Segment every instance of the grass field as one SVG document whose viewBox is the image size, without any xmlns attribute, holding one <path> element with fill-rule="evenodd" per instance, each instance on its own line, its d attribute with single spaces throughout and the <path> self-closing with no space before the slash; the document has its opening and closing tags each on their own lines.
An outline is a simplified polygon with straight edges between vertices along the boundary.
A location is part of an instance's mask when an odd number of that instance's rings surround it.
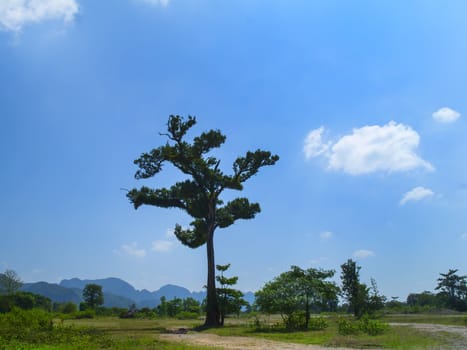
<svg viewBox="0 0 467 350">
<path fill-rule="evenodd" d="M 372 336 L 367 334 L 343 335 L 338 334 L 337 324 L 333 320 L 329 320 L 329 327 L 324 330 L 316 331 L 302 331 L 290 332 L 276 327 L 260 329 L 252 327 L 252 319 L 236 318 L 226 320 L 226 327 L 205 330 L 200 333 L 211 333 L 223 336 L 237 336 L 252 337 L 285 342 L 304 344 L 314 344 L 326 346 L 333 346 L 359 348 L 414 349 L 449 348 L 449 343 L 452 339 L 452 335 L 446 333 L 430 334 L 407 327 L 391 327 L 381 335 Z M 196 327 L 202 323 L 198 320 L 184 321 L 170 319 L 152 320 L 125 320 L 113 318 L 106 319 L 76 320 L 67 322 L 76 326 L 84 326 L 103 331 L 119 341 L 123 342 L 129 339 L 139 339 L 146 342 L 157 341 L 159 334 L 171 329 Z M 438 323 L 449 322 L 445 317 L 431 317 L 430 320 Z M 404 322 L 411 322 L 411 317 L 398 316 Z M 276 318 L 269 318 L 269 322 L 275 323 Z M 423 319 L 421 316 L 418 320 Z"/>
<path fill-rule="evenodd" d="M 56 319 L 52 328 L 34 331 L 30 326 L 22 329 L 11 327 L 11 332 L 19 331 L 18 335 L 6 338 L 0 334 L 0 349 L 12 350 L 17 349 L 39 349 L 48 350 L 63 349 L 67 350 L 82 349 L 120 349 L 203 350 L 217 349 L 213 343 L 205 346 L 193 346 L 160 339 L 160 335 L 181 328 L 194 329 L 202 324 L 202 320 L 148 319 L 121 319 L 114 317 L 101 318 L 61 321 Z M 385 327 L 383 332 L 373 336 L 359 330 L 356 334 L 341 335 L 338 329 L 339 317 L 332 315 L 326 318 L 329 327 L 322 330 L 289 332 L 277 325 L 278 317 L 264 317 L 258 325 L 258 318 L 227 318 L 225 327 L 189 332 L 200 337 L 207 334 L 214 334 L 225 337 L 234 336 L 251 337 L 298 344 L 313 344 L 335 347 L 401 349 L 431 349 L 436 348 L 449 349 L 456 336 L 444 332 L 428 333 L 406 326 Z M 458 325 L 464 325 L 466 315 L 400 315 L 386 316 L 385 321 L 411 323 L 428 323 Z"/>
</svg>

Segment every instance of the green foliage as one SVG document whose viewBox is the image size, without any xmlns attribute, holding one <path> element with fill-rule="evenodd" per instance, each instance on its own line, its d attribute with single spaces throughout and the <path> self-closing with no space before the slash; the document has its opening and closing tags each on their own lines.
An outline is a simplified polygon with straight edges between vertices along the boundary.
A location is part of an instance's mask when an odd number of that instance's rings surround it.
<svg viewBox="0 0 467 350">
<path fill-rule="evenodd" d="M 167 301 L 165 297 L 160 297 L 160 303 L 155 309 L 156 314 L 160 317 L 168 317 L 189 319 L 198 318 L 201 312 L 201 308 L 200 303 L 196 300 L 190 297 L 185 299 L 177 298 Z M 141 312 L 140 309 L 137 314 Z"/>
<path fill-rule="evenodd" d="M 28 292 L 15 292 L 15 293 L 4 295 L 0 295 L 0 313 L 10 312 L 14 307 L 22 309 L 27 310 L 34 308 L 40 308 L 47 311 L 51 310 L 51 303 L 50 299 L 43 296 Z"/>
<path fill-rule="evenodd" d="M 80 311 L 73 314 L 73 317 L 76 319 L 93 319 L 96 315 L 96 314 L 95 310 L 91 309 L 85 309 L 87 310 Z"/>
<path fill-rule="evenodd" d="M 359 329 L 363 332 L 368 334 L 369 335 L 374 336 L 382 334 L 389 329 L 389 325 L 386 324 L 374 319 L 369 318 L 368 316 L 363 316 L 359 321 Z"/>
<path fill-rule="evenodd" d="M 352 321 L 345 317 L 339 317 L 337 320 L 338 329 L 338 333 L 342 335 L 355 335 L 359 333 L 359 329 L 358 324 Z"/>
<path fill-rule="evenodd" d="M 52 317 L 52 314 L 39 309 L 27 310 L 14 309 L 6 314 L 0 315 L 0 349 L 7 349 L 100 349 L 109 347 L 112 343 L 111 339 L 100 332 L 93 330 L 61 326 L 54 326 Z"/>
<path fill-rule="evenodd" d="M 196 319 L 199 317 L 199 313 L 192 312 L 186 311 L 181 311 L 183 312 L 179 312 L 176 316 L 177 319 L 184 320 L 189 320 Z"/>
<path fill-rule="evenodd" d="M 227 264 L 225 265 L 216 265 L 216 268 L 221 274 L 215 277 L 220 286 L 216 288 L 217 293 L 217 297 L 219 305 L 220 317 L 220 325 L 223 325 L 226 315 L 231 314 L 235 314 L 239 315 L 242 307 L 249 304 L 243 299 L 243 293 L 239 290 L 231 288 L 231 286 L 235 285 L 238 280 L 237 276 L 232 277 L 228 277 L 224 276 L 224 272 L 228 270 L 231 264 Z"/>
<path fill-rule="evenodd" d="M 140 168 L 135 175 L 136 179 L 148 179 L 159 173 L 165 163 L 169 163 L 186 175 L 188 179 L 176 183 L 169 188 L 152 189 L 144 186 L 139 189 L 133 189 L 126 194 L 136 209 L 142 205 L 149 205 L 165 208 L 175 208 L 182 209 L 193 218 L 190 227 L 186 229 L 179 225 L 175 225 L 174 233 L 181 243 L 191 248 L 207 245 L 208 268 L 206 318 L 205 326 L 219 326 L 220 319 L 215 282 L 214 241 L 214 233 L 217 228 L 226 228 L 239 219 L 252 219 L 260 210 L 259 204 L 249 202 L 248 198 L 237 198 L 224 204 L 220 197 L 224 190 L 242 190 L 244 182 L 256 174 L 262 166 L 274 165 L 278 161 L 279 157 L 267 151 L 257 150 L 253 152 L 247 152 L 244 157 L 238 157 L 233 164 L 233 175 L 227 175 L 220 168 L 220 160 L 209 154 L 213 149 L 218 148 L 225 142 L 226 138 L 219 130 L 211 130 L 202 133 L 193 139 L 191 143 L 185 140 L 186 134 L 196 123 L 196 119 L 190 116 L 186 119 L 176 115 L 171 115 L 168 120 L 166 136 L 168 140 L 166 144 L 141 155 L 134 163 Z"/>
<path fill-rule="evenodd" d="M 323 317 L 311 317 L 309 321 L 309 324 L 308 329 L 317 331 L 318 330 L 322 330 L 326 329 L 329 325 L 329 322 Z"/>
<path fill-rule="evenodd" d="M 438 298 L 441 300 L 445 307 L 459 311 L 467 311 L 467 276 L 461 276 L 457 275 L 457 269 L 450 269 L 446 274 L 440 273 L 441 277 L 438 280 L 438 286 L 434 289 L 442 291 L 438 294 Z"/>
<path fill-rule="evenodd" d="M 347 262 L 341 265 L 341 269 L 342 291 L 345 298 L 349 304 L 349 311 L 353 313 L 357 317 L 361 317 L 366 311 L 366 305 L 368 302 L 368 289 L 365 285 L 360 283 L 359 272 L 361 267 L 356 264 L 357 263 L 350 258 Z"/>
<path fill-rule="evenodd" d="M 102 290 L 102 286 L 95 284 L 87 284 L 83 290 L 83 297 L 86 308 L 96 309 L 98 306 L 103 305 L 104 301 L 103 291 Z"/>
<path fill-rule="evenodd" d="M 6 269 L 4 273 L 0 273 L 0 294 L 12 294 L 19 290 L 23 284 L 20 278 L 14 270 L 10 270 Z"/>
<path fill-rule="evenodd" d="M 72 314 L 77 312 L 78 310 L 77 306 L 75 303 L 71 302 L 67 302 L 63 303 L 54 303 L 53 308 L 54 311 L 57 312 L 65 314 Z"/>
<path fill-rule="evenodd" d="M 281 316 L 286 327 L 290 329 L 309 328 L 310 315 L 312 310 L 316 312 L 329 311 L 337 305 L 337 299 L 338 287 L 332 282 L 326 280 L 334 275 L 334 271 L 330 270 L 320 270 L 311 268 L 304 270 L 296 266 L 292 266 L 290 271 L 285 272 L 275 278 L 273 281 L 266 283 L 262 289 L 255 293 L 256 299 L 256 306 L 263 312 L 270 314 L 279 313 Z"/>
<path fill-rule="evenodd" d="M 360 333 L 365 333 L 371 336 L 381 335 L 389 329 L 388 325 L 377 320 L 372 319 L 365 315 L 360 320 L 356 321 L 350 320 L 344 317 L 339 317 L 337 320 L 338 330 L 339 334 L 344 335 L 356 335 Z"/>
</svg>

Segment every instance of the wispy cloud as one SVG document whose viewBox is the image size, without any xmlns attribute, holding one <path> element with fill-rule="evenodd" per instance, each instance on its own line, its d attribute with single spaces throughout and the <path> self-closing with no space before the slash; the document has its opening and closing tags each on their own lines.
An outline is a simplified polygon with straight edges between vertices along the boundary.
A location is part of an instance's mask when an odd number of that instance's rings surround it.
<svg viewBox="0 0 467 350">
<path fill-rule="evenodd" d="M 328 158 L 328 168 L 332 170 L 338 170 L 351 175 L 358 175 L 379 172 L 404 172 L 420 168 L 431 171 L 434 167 L 415 153 L 420 141 L 420 135 L 409 126 L 392 121 L 383 126 L 375 125 L 352 129 L 352 133 L 344 136 L 333 143 L 329 142 L 324 143 L 322 137 L 324 129 L 320 128 L 312 131 L 308 134 L 303 151 L 307 159 L 322 155 Z"/>
<path fill-rule="evenodd" d="M 142 248 L 138 248 L 138 244 L 135 242 L 133 242 L 129 244 L 123 244 L 121 247 L 122 251 L 127 254 L 134 257 L 143 258 L 146 256 L 146 250 Z"/>
<path fill-rule="evenodd" d="M 452 109 L 447 107 L 443 107 L 438 110 L 432 114 L 432 117 L 437 121 L 443 123 L 451 123 L 457 121 L 461 115 L 460 113 Z"/>
<path fill-rule="evenodd" d="M 332 238 L 333 237 L 333 233 L 329 231 L 325 231 L 325 232 L 320 233 L 320 238 L 323 240 L 328 240 Z"/>
<path fill-rule="evenodd" d="M 8 31 L 19 32 L 24 26 L 28 24 L 41 22 L 47 20 L 62 20 L 65 22 L 71 22 L 79 11 L 79 4 L 74 0 L 0 0 L 0 28 Z"/>
<path fill-rule="evenodd" d="M 460 238 L 463 240 L 467 240 L 467 233 L 465 233 L 461 235 Z"/>
<path fill-rule="evenodd" d="M 152 242 L 152 250 L 158 252 L 167 252 L 171 251 L 174 245 L 174 242 L 171 240 L 156 240 Z"/>
<path fill-rule="evenodd" d="M 362 249 L 360 250 L 358 250 L 353 253 L 353 256 L 356 258 L 364 259 L 365 258 L 371 257 L 375 255 L 373 251 Z"/>
<path fill-rule="evenodd" d="M 419 186 L 420 187 L 416 187 L 404 194 L 403 198 L 399 201 L 400 205 L 403 205 L 410 201 L 420 201 L 434 195 L 434 192 L 430 189 L 429 189 Z"/>
<path fill-rule="evenodd" d="M 306 158 L 310 158 L 319 156 L 327 152 L 328 148 L 329 150 L 330 143 L 323 143 L 323 139 L 324 127 L 320 127 L 320 128 L 310 131 L 305 139 L 304 146 L 303 150 Z"/>
</svg>

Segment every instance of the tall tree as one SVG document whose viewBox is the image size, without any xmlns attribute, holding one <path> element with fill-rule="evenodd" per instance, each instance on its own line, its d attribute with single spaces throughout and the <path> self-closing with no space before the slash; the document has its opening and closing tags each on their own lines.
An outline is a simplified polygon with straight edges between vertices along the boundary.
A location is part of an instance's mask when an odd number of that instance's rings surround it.
<svg viewBox="0 0 467 350">
<path fill-rule="evenodd" d="M 17 273 L 13 270 L 9 270 L 7 269 L 4 273 L 0 273 L 0 294 L 12 294 L 18 290 L 23 284 L 20 278 Z"/>
<path fill-rule="evenodd" d="M 135 175 L 136 179 L 145 179 L 153 177 L 161 171 L 164 163 L 169 163 L 189 177 L 184 181 L 178 182 L 169 188 L 152 189 L 144 186 L 139 189 L 133 189 L 126 194 L 136 209 L 142 205 L 151 205 L 164 208 L 178 208 L 183 210 L 194 219 L 190 224 L 190 228 L 185 229 L 176 223 L 174 233 L 181 243 L 191 248 L 196 248 L 206 243 L 208 268 L 207 283 L 207 298 L 205 326 L 220 326 L 220 314 L 217 299 L 215 281 L 214 231 L 218 228 L 225 228 L 231 225 L 238 219 L 252 219 L 260 210 L 259 203 L 250 203 L 247 198 L 238 198 L 224 204 L 220 197 L 224 190 L 242 190 L 244 182 L 256 174 L 261 167 L 275 164 L 279 158 L 268 151 L 259 150 L 248 152 L 242 157 L 238 157 L 233 164 L 233 174 L 227 175 L 220 168 L 220 160 L 208 153 L 212 150 L 219 147 L 225 142 L 226 138 L 219 130 L 210 130 L 199 135 L 190 143 L 185 140 L 186 133 L 197 123 L 195 117 L 189 116 L 185 119 L 177 115 L 171 115 L 168 120 L 167 127 L 167 133 L 163 134 L 168 139 L 166 144 L 141 155 L 134 163 L 140 168 Z"/>
<path fill-rule="evenodd" d="M 83 290 L 83 297 L 84 301 L 88 307 L 94 309 L 98 306 L 102 305 L 104 303 L 104 299 L 103 295 L 102 286 L 95 284 L 87 284 Z"/>
<path fill-rule="evenodd" d="M 361 317 L 366 310 L 366 306 L 368 301 L 368 294 L 369 290 L 365 284 L 360 283 L 359 270 L 360 272 L 361 267 L 356 264 L 356 262 L 349 258 L 348 261 L 341 265 L 342 272 L 341 273 L 342 287 L 342 291 L 349 304 L 349 311 L 354 313 L 355 317 Z"/>
</svg>

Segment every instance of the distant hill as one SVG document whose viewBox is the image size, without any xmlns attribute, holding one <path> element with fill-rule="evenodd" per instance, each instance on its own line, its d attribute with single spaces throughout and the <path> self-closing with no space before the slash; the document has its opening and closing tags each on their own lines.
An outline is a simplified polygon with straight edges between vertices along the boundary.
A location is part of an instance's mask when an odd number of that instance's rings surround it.
<svg viewBox="0 0 467 350">
<path fill-rule="evenodd" d="M 206 292 L 202 291 L 198 292 L 191 292 L 187 289 L 180 286 L 168 284 L 155 291 L 151 292 L 147 290 L 137 290 L 129 283 L 121 279 L 113 278 L 98 279 L 92 280 L 87 279 L 83 280 L 76 278 L 62 280 L 59 284 L 53 284 L 45 282 L 29 283 L 24 284 L 21 290 L 39 294 L 48 297 L 54 302 L 72 302 L 78 304 L 82 301 L 82 291 L 87 284 L 96 284 L 101 285 L 104 293 L 104 306 L 109 307 L 119 307 L 126 308 L 135 303 L 139 307 L 148 307 L 153 308 L 160 304 L 160 298 L 164 296 L 168 300 L 175 298 L 180 298 L 184 299 L 190 297 L 201 302 L 206 296 Z M 247 292 L 244 298 L 251 304 L 254 300 L 254 294 L 251 292 Z"/>
<path fill-rule="evenodd" d="M 38 282 L 36 283 L 27 283 L 22 286 L 21 290 L 23 291 L 30 292 L 48 297 L 50 299 L 54 302 L 72 302 L 78 304 L 82 301 L 81 293 L 77 293 L 76 291 L 60 286 L 56 284 L 52 284 L 45 282 Z"/>
</svg>

